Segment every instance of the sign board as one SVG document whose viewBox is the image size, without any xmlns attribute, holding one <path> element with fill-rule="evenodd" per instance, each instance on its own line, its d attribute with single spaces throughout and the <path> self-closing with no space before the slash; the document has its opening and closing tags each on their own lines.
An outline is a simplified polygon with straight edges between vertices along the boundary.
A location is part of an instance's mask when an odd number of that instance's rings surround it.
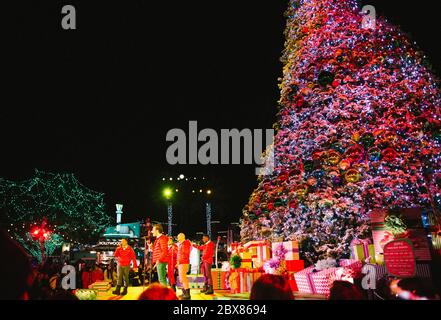
<svg viewBox="0 0 441 320">
<path fill-rule="evenodd" d="M 402 278 L 414 277 L 416 273 L 416 265 L 415 256 L 412 243 L 409 239 L 401 239 L 388 242 L 384 247 L 384 260 L 387 271 L 390 275 Z"/>
</svg>

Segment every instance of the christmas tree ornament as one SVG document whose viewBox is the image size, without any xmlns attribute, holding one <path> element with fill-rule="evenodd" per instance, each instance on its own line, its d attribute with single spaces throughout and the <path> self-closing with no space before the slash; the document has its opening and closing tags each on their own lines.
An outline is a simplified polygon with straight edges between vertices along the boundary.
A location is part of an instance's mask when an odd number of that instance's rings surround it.
<svg viewBox="0 0 441 320">
<path fill-rule="evenodd" d="M 354 183 L 358 182 L 360 179 L 360 174 L 358 170 L 354 169 L 349 169 L 345 174 L 345 178 L 347 182 Z"/>
<path fill-rule="evenodd" d="M 344 171 L 350 168 L 351 164 L 350 160 L 346 159 L 343 159 L 339 164 L 339 168 Z"/>
<path fill-rule="evenodd" d="M 298 199 L 302 199 L 305 198 L 308 192 L 308 185 L 304 184 L 300 184 L 302 185 L 297 186 L 295 190 L 295 192 L 297 196 Z"/>
<path fill-rule="evenodd" d="M 398 154 L 393 148 L 386 148 L 386 149 L 382 151 L 381 156 L 383 161 L 389 162 L 394 160 L 397 158 Z"/>
<path fill-rule="evenodd" d="M 350 147 L 349 147 L 346 152 L 345 155 L 348 160 L 352 163 L 354 163 L 358 162 L 362 160 L 364 156 L 364 149 L 359 145 L 354 145 Z"/>
<path fill-rule="evenodd" d="M 327 164 L 332 165 L 336 165 L 340 162 L 341 158 L 340 154 L 336 151 L 332 150 L 326 153 L 326 160 Z"/>
</svg>

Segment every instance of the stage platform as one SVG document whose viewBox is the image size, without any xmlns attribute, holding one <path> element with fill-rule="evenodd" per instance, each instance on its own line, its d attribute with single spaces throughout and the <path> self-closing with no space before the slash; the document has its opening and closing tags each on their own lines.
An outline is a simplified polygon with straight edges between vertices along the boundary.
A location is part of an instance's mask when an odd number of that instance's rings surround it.
<svg viewBox="0 0 441 320">
<path fill-rule="evenodd" d="M 249 300 L 249 293 L 237 294 L 232 294 L 228 291 L 217 291 L 212 295 L 207 295 L 200 293 L 200 289 L 191 289 L 192 300 Z M 143 287 L 129 287 L 127 296 L 117 296 L 112 294 L 113 288 L 105 293 L 98 296 L 97 300 L 137 300 L 139 296 L 143 291 Z M 326 300 L 326 296 L 316 295 L 311 295 L 296 293 L 295 291 L 294 295 L 296 300 Z M 182 294 L 181 290 L 177 289 L 177 294 L 178 296 Z"/>
</svg>

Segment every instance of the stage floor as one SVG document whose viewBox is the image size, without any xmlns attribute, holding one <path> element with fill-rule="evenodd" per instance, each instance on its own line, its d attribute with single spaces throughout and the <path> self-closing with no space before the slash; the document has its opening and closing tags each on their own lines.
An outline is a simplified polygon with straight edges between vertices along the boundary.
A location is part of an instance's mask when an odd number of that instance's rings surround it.
<svg viewBox="0 0 441 320">
<path fill-rule="evenodd" d="M 201 294 L 199 289 L 191 289 L 191 294 L 192 300 L 249 300 L 249 293 L 239 294 L 232 294 L 228 291 L 215 291 L 214 295 L 209 295 Z M 105 293 L 99 295 L 97 300 L 137 300 L 139 296 L 143 291 L 143 287 L 129 287 L 127 296 L 117 296 L 112 294 L 113 288 Z M 327 299 L 323 296 L 317 295 L 307 295 L 298 293 L 294 293 L 296 300 L 323 300 Z M 182 294 L 181 290 L 177 289 L 177 294 L 178 296 Z"/>
</svg>

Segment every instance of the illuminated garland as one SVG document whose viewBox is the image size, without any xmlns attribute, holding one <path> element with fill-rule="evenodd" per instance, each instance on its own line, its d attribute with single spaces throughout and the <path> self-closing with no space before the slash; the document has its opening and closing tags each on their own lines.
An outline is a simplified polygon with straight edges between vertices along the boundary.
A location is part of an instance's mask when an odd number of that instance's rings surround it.
<svg viewBox="0 0 441 320">
<path fill-rule="evenodd" d="M 377 19 L 375 30 L 363 29 L 361 10 L 356 0 L 292 0 L 286 13 L 287 22 L 285 50 L 282 59 L 284 65 L 278 121 L 274 126 L 277 132 L 273 146 L 275 162 L 273 175 L 259 177 L 259 184 L 252 194 L 241 219 L 241 235 L 243 241 L 263 238 L 261 230 L 271 228 L 270 240 L 301 240 L 303 257 L 313 262 L 329 257 L 340 258 L 349 254 L 349 243 L 354 237 L 361 238 L 370 235 L 367 214 L 370 210 L 420 206 L 438 213 L 441 206 L 441 116 L 440 112 L 441 96 L 436 80 L 431 73 L 425 56 L 398 29 L 381 19 Z"/>
<path fill-rule="evenodd" d="M 16 182 L 0 179 L 0 209 L 2 213 L 1 222 L 7 228 L 11 235 L 25 245 L 28 240 L 27 234 L 33 224 L 40 224 L 43 218 L 47 217 L 48 227 L 52 234 L 51 240 L 47 241 L 48 250 L 52 250 L 51 245 L 57 245 L 63 240 L 75 244 L 93 243 L 106 226 L 110 224 L 110 216 L 105 213 L 104 194 L 96 192 L 85 187 L 71 174 L 53 174 L 36 170 L 34 175 L 31 179 L 20 182 Z M 27 244 L 29 251 L 33 245 Z"/>
</svg>

